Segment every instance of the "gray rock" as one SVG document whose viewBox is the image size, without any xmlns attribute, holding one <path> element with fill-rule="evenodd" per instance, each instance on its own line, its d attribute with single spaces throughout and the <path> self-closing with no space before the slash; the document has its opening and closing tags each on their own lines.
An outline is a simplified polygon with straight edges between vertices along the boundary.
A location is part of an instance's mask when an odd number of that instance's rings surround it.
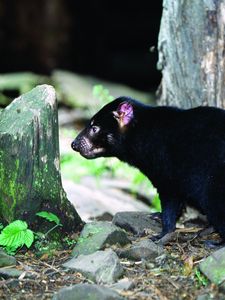
<svg viewBox="0 0 225 300">
<path fill-rule="evenodd" d="M 0 267 L 3 267 L 12 265 L 16 265 L 16 261 L 15 257 L 8 255 L 2 250 L 0 250 Z"/>
<path fill-rule="evenodd" d="M 53 300 L 120 300 L 125 299 L 122 297 L 116 292 L 106 287 L 93 284 L 78 284 L 73 286 L 60 289 L 58 293 L 53 296 Z"/>
<path fill-rule="evenodd" d="M 132 281 L 127 278 L 122 278 L 122 279 L 115 283 L 111 285 L 110 284 L 110 288 L 121 291 L 125 290 L 129 290 L 133 289 L 135 285 L 133 281 Z"/>
<path fill-rule="evenodd" d="M 121 247 L 131 242 L 129 240 L 127 237 L 126 232 L 120 229 L 120 228 L 109 222 L 101 221 L 97 222 L 92 222 L 86 224 L 81 232 L 79 239 L 75 247 L 72 252 L 72 256 L 76 257 L 82 254 L 83 255 L 94 253 L 95 251 L 104 249 L 108 245 L 112 245 L 119 244 Z"/>
<path fill-rule="evenodd" d="M 122 179 L 118 180 L 115 178 L 107 179 L 101 178 L 101 185 L 98 179 L 88 176 L 87 172 L 84 177 L 78 183 L 74 183 L 73 181 L 63 178 L 63 186 L 71 203 L 76 207 L 83 221 L 90 222 L 91 218 L 95 218 L 104 213 L 108 212 L 113 215 L 121 211 L 134 211 L 149 212 L 149 206 L 135 199 L 132 195 L 127 193 L 127 190 L 131 191 L 131 185 L 130 181 L 126 179 Z M 71 139 L 60 133 L 60 152 L 63 152 L 64 154 L 68 153 L 68 144 L 71 143 Z M 151 190 L 145 189 L 147 194 Z"/>
<path fill-rule="evenodd" d="M 202 294 L 198 296 L 196 300 L 210 300 L 211 298 L 209 294 Z"/>
<path fill-rule="evenodd" d="M 218 285 L 225 281 L 225 247 L 222 248 L 218 250 L 213 253 L 202 262 L 201 262 L 199 266 L 202 273 L 207 277 L 214 283 Z"/>
<path fill-rule="evenodd" d="M 21 274 L 22 276 L 23 271 L 18 270 L 15 268 L 0 268 L 0 276 L 6 279 L 11 278 L 18 278 Z"/>
<path fill-rule="evenodd" d="M 105 283 L 109 284 L 114 282 L 121 276 L 123 272 L 123 268 L 120 263 L 119 259 L 115 252 L 110 249 L 105 251 L 98 251 L 92 254 L 86 255 L 81 255 L 77 258 L 73 258 L 65 263 L 64 262 L 63 266 L 68 268 L 73 269 L 78 272 L 79 272 L 89 279 L 97 283 Z"/>
<path fill-rule="evenodd" d="M 23 273 L 23 278 L 27 278 L 34 279 L 36 275 L 35 274 L 35 273 L 23 271 L 19 270 L 15 268 L 8 267 L 6 268 L 0 268 L 0 277 L 7 279 L 10 278 L 16 278 L 16 279 L 20 277 Z"/>
<path fill-rule="evenodd" d="M 153 233 L 157 233 L 161 232 L 161 225 L 159 221 L 153 218 L 151 218 L 151 214 L 146 212 L 118 212 L 114 217 L 112 221 L 114 224 L 120 227 L 137 235 L 141 235 L 145 234 L 145 231 L 149 231 L 150 229 Z"/>
<path fill-rule="evenodd" d="M 162 246 L 157 245 L 152 241 L 148 239 L 147 240 L 143 240 L 139 242 L 136 243 L 129 248 L 127 249 L 123 249 L 117 252 L 118 256 L 122 258 L 126 258 L 130 260 L 135 260 L 135 261 L 144 259 L 147 260 L 153 260 L 164 252 Z"/>
<path fill-rule="evenodd" d="M 213 300 L 211 299 L 218 300 L 224 300 L 224 294 L 216 294 L 216 297 L 212 292 L 210 293 L 205 293 L 198 296 L 197 296 L 196 300 Z"/>
</svg>

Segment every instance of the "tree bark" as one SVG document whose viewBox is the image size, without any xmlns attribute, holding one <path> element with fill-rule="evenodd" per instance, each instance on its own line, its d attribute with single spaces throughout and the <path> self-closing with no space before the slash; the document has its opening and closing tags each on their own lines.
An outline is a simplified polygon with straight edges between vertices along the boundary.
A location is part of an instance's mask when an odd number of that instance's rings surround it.
<svg viewBox="0 0 225 300">
<path fill-rule="evenodd" d="M 58 122 L 56 98 L 54 89 L 51 86 L 43 85 L 35 88 L 29 92 L 16 99 L 0 113 L 0 220 L 3 222 L 10 222 L 16 219 L 22 219 L 32 223 L 35 219 L 35 213 L 44 210 L 55 213 L 60 219 L 63 225 L 63 230 L 70 232 L 77 230 L 80 226 L 82 222 L 74 207 L 68 200 L 62 187 L 59 160 Z"/>
<path fill-rule="evenodd" d="M 224 87 L 225 79 L 225 4 L 224 0 L 207 0 L 203 1 L 197 0 L 163 0 L 163 12 L 160 29 L 158 45 L 159 56 L 158 63 L 158 67 L 162 72 L 163 75 L 159 92 L 160 97 L 159 104 L 164 105 L 172 105 L 187 108 L 202 105 L 216 106 L 225 108 L 225 91 Z"/>
</svg>

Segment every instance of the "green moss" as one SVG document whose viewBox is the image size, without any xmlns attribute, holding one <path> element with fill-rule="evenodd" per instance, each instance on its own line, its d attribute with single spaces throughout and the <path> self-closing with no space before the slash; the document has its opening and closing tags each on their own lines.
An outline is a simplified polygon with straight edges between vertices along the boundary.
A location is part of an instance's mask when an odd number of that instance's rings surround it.
<svg viewBox="0 0 225 300">
<path fill-rule="evenodd" d="M 21 203 L 25 194 L 26 187 L 22 184 L 18 182 L 19 167 L 20 167 L 18 159 L 12 160 L 14 159 L 9 160 L 7 154 L 0 150 L 0 188 L 1 194 L 4 199 L 1 199 L 0 204 L 1 213 L 8 222 L 14 221 L 16 206 Z M 6 169 L 6 162 L 8 163 Z"/>
<path fill-rule="evenodd" d="M 80 243 L 84 243 L 88 241 L 91 237 L 92 238 L 93 235 L 103 232 L 105 229 L 106 228 L 98 227 L 90 227 L 90 228 L 87 233 L 86 231 L 85 234 L 84 234 L 80 237 L 79 238 L 77 242 L 80 244 Z"/>
</svg>

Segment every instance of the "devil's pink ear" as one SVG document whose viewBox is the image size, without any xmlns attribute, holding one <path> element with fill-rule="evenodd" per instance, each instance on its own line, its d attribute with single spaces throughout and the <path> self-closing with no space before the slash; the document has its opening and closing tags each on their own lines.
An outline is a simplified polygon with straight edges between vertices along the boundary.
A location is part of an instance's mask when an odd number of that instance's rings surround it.
<svg viewBox="0 0 225 300">
<path fill-rule="evenodd" d="M 114 117 L 118 120 L 120 127 L 122 128 L 130 123 L 130 122 L 133 118 L 134 114 L 133 111 L 133 107 L 131 103 L 125 101 L 125 102 L 120 103 L 116 111 L 113 112 Z"/>
</svg>

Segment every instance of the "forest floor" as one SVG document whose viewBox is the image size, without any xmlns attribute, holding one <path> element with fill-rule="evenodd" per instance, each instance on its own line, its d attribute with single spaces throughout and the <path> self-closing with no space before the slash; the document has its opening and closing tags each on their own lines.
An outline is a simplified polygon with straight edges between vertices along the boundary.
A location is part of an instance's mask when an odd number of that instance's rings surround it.
<svg viewBox="0 0 225 300">
<path fill-rule="evenodd" d="M 179 230 L 176 241 L 172 241 L 166 246 L 164 246 L 165 253 L 157 258 L 154 263 L 146 261 L 132 261 L 121 259 L 121 263 L 125 270 L 123 278 L 126 278 L 133 283 L 129 290 L 118 291 L 125 299 L 134 300 L 179 300 L 183 299 L 187 300 L 202 299 L 225 299 L 225 295 L 221 293 L 216 285 L 210 283 L 198 270 L 198 266 L 202 259 L 209 255 L 212 251 L 204 246 L 204 238 L 193 238 L 196 228 L 191 227 Z M 71 250 L 54 251 L 51 256 L 45 255 L 37 258 L 32 250 L 22 254 L 16 255 L 17 263 L 16 270 L 21 270 L 22 274 L 18 278 L 8 277 L 4 277 L 0 282 L 0 299 L 13 299 L 17 300 L 28 299 L 52 299 L 54 293 L 63 287 L 73 285 L 80 283 L 92 283 L 79 273 L 72 270 L 66 271 L 61 265 L 70 258 Z M 134 239 L 131 233 L 129 238 Z M 145 237 L 138 239 L 144 239 Z"/>
</svg>

